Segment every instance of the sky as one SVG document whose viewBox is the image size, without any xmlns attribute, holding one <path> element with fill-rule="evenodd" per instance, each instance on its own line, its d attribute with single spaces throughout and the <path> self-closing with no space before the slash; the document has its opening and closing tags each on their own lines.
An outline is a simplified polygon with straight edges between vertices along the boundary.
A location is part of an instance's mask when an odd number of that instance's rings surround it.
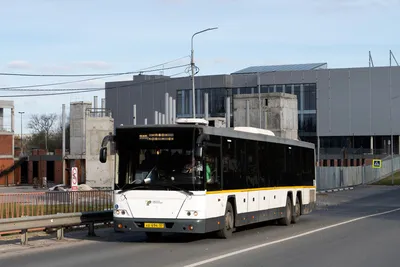
<svg viewBox="0 0 400 267">
<path fill-rule="evenodd" d="M 145 0 L 2 0 L 0 11 L 0 73 L 52 74 L 82 74 L 132 72 L 173 61 L 163 66 L 167 68 L 190 63 L 190 41 L 193 33 L 211 27 L 219 29 L 197 35 L 194 40 L 194 51 L 195 61 L 200 70 L 199 75 L 227 74 L 249 66 L 264 65 L 327 62 L 329 68 L 356 67 L 368 66 L 368 52 L 371 51 L 375 66 L 389 66 L 389 49 L 400 59 L 400 36 L 395 25 L 400 25 L 400 0 L 282 0 L 278 1 L 264 0 Z M 0 100 L 13 100 L 15 105 L 16 134 L 21 132 L 21 118 L 18 112 L 23 111 L 22 123 L 24 133 L 31 131 L 26 127 L 32 114 L 56 113 L 61 115 L 63 103 L 69 112 L 70 101 L 91 101 L 96 94 L 100 99 L 104 97 L 104 91 L 53 96 L 38 96 L 10 97 L 20 94 L 29 95 L 48 92 L 21 92 L 4 88 L 82 80 L 93 77 L 28 77 L 0 75 Z M 28 89 L 89 88 L 104 88 L 105 81 L 132 80 L 131 74 L 62 85 L 32 87 Z M 182 68 L 164 70 L 164 75 L 190 75 Z M 10 112 L 5 110 L 5 127 L 11 125 Z M 159 70 L 148 74 L 161 74 Z"/>
</svg>

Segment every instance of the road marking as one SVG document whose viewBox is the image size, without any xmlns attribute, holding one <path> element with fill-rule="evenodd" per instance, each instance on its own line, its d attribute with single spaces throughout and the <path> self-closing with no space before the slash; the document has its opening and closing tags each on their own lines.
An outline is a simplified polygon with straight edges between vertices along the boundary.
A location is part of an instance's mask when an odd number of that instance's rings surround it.
<svg viewBox="0 0 400 267">
<path fill-rule="evenodd" d="M 199 266 L 217 261 L 226 258 L 238 255 L 239 254 L 247 252 L 265 247 L 284 242 L 290 240 L 299 238 L 305 236 L 332 228 L 340 226 L 369 218 L 383 215 L 400 211 L 400 207 L 395 209 L 391 210 L 385 212 L 377 213 L 353 219 L 339 223 L 320 228 L 313 230 L 300 234 L 282 239 L 274 241 L 261 244 L 244 249 L 239 250 L 224 254 L 205 260 L 201 261 L 191 264 L 183 266 L 184 267 L 194 267 Z"/>
</svg>

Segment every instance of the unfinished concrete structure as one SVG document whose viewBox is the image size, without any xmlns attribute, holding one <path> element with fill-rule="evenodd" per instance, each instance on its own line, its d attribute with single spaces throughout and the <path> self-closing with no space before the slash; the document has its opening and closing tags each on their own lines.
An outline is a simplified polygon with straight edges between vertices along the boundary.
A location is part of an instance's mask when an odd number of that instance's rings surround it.
<svg viewBox="0 0 400 267">
<path fill-rule="evenodd" d="M 86 140 L 86 153 L 85 157 L 86 175 L 86 184 L 94 188 L 112 188 L 114 183 L 113 176 L 114 168 L 114 161 L 115 157 L 108 154 L 107 162 L 103 164 L 99 160 L 99 152 L 102 140 L 107 135 L 114 132 L 114 121 L 112 117 L 111 111 L 104 109 L 104 99 L 102 102 L 102 107 L 98 109 L 95 101 L 95 108 L 86 110 L 86 128 L 85 132 Z M 110 146 L 107 150 L 110 151 Z"/>
<path fill-rule="evenodd" d="M 78 182 L 86 184 L 94 188 L 111 188 L 113 185 L 114 158 L 115 157 L 111 156 L 107 159 L 107 164 L 100 163 L 99 158 L 99 152 L 101 143 L 104 136 L 114 131 L 114 121 L 110 110 L 105 109 L 105 99 L 101 99 L 101 107 L 98 109 L 98 97 L 95 95 L 93 103 L 83 101 L 70 103 L 70 150 L 66 157 L 68 168 L 74 167 L 78 167 Z M 66 179 L 68 184 L 71 176 L 67 175 Z"/>
<path fill-rule="evenodd" d="M 85 155 L 86 145 L 85 131 L 86 127 L 86 110 L 92 108 L 92 102 L 79 101 L 81 102 L 71 102 L 70 105 L 70 147 L 69 156 L 76 158 L 81 158 Z"/>
<path fill-rule="evenodd" d="M 8 101 L 0 100 L 0 174 L 4 170 L 6 170 L 14 165 L 14 134 L 15 130 L 14 111 L 14 101 Z M 5 186 L 15 184 L 14 177 L 14 172 L 10 172 L 0 177 L 0 186 Z M 11 109 L 11 121 L 10 125 L 5 125 L 4 114 L 5 109 Z"/>
<path fill-rule="evenodd" d="M 278 137 L 298 140 L 298 114 L 297 99 L 296 95 L 284 93 L 264 93 L 262 94 L 250 94 L 234 95 L 233 100 L 233 115 L 235 127 L 245 126 L 271 130 Z"/>
</svg>

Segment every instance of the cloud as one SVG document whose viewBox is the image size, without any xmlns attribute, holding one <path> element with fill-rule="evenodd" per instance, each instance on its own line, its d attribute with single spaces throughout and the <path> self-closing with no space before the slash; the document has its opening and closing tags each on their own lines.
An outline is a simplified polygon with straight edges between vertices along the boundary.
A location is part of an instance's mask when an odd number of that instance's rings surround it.
<svg viewBox="0 0 400 267">
<path fill-rule="evenodd" d="M 109 63 L 102 61 L 84 61 L 76 63 L 81 66 L 93 69 L 107 69 L 111 68 L 111 65 Z"/>
<path fill-rule="evenodd" d="M 30 63 L 26 61 L 22 60 L 16 60 L 12 61 L 8 63 L 7 62 L 7 66 L 8 68 L 21 69 L 28 69 L 32 67 Z"/>
</svg>

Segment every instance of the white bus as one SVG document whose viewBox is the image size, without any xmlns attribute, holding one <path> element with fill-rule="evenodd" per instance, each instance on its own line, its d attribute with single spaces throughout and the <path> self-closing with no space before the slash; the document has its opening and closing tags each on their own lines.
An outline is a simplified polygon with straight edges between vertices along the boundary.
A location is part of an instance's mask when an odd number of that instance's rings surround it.
<svg viewBox="0 0 400 267">
<path fill-rule="evenodd" d="M 104 163 L 107 157 L 107 144 L 109 140 L 113 145 L 116 165 L 115 182 L 114 209 L 113 218 L 115 231 L 136 231 L 145 232 L 149 238 L 156 238 L 167 232 L 174 233 L 203 233 L 214 232 L 223 238 L 228 238 L 237 227 L 265 221 L 276 220 L 283 225 L 289 225 L 298 221 L 301 215 L 309 213 L 315 208 L 316 198 L 315 175 L 315 151 L 314 144 L 276 137 L 269 131 L 247 127 L 233 128 L 218 128 L 196 124 L 190 125 L 174 124 L 165 125 L 123 126 L 116 128 L 115 135 L 105 137 L 100 152 L 100 161 Z"/>
</svg>

